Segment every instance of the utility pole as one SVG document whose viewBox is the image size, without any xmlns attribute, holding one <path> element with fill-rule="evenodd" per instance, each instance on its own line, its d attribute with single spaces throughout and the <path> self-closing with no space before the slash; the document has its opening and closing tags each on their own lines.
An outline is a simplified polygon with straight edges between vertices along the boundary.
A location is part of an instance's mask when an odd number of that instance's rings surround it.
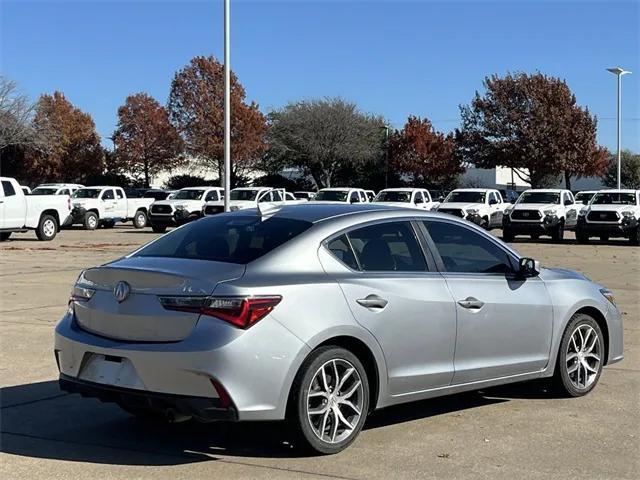
<svg viewBox="0 0 640 480">
<path fill-rule="evenodd" d="M 231 184 L 231 112 L 230 91 L 231 87 L 230 82 L 230 73 L 231 69 L 230 64 L 230 0 L 224 0 L 224 179 L 223 183 L 224 191 L 224 211 L 228 212 L 230 209 L 229 205 Z"/>
<path fill-rule="evenodd" d="M 626 74 L 630 74 L 632 72 L 624 70 L 620 67 L 615 67 L 606 69 L 617 76 L 617 188 L 621 190 L 621 77 Z"/>
</svg>

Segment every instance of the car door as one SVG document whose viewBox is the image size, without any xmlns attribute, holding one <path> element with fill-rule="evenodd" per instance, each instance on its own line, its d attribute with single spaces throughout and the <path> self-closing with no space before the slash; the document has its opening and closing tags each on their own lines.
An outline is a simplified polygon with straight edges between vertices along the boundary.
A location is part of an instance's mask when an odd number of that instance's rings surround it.
<svg viewBox="0 0 640 480">
<path fill-rule="evenodd" d="M 8 180 L 1 180 L 2 190 L 2 195 L 0 198 L 0 228 L 19 228 L 24 226 L 26 210 L 26 200 L 24 195 L 17 193 L 13 183 Z"/>
<path fill-rule="evenodd" d="M 101 201 L 103 202 L 104 210 L 104 218 L 108 218 L 110 219 L 116 217 L 116 206 L 117 204 L 115 199 L 115 195 L 113 189 L 104 189 L 101 195 Z"/>
<path fill-rule="evenodd" d="M 132 202 L 131 212 L 129 212 L 128 200 L 125 195 L 123 190 L 120 188 L 114 188 L 115 198 L 115 217 L 124 219 L 129 217 L 133 217 L 135 213 L 135 203 Z"/>
<path fill-rule="evenodd" d="M 338 276 L 338 281 L 355 318 L 360 325 L 370 331 L 382 347 L 388 370 L 388 387 L 391 394 L 400 395 L 449 385 L 453 375 L 453 359 L 456 330 L 455 306 L 444 279 L 435 269 L 433 262 L 430 268 L 419 244 L 414 226 L 410 221 L 387 221 L 358 227 L 327 242 L 327 247 L 334 255 L 352 269 Z"/>
<path fill-rule="evenodd" d="M 489 192 L 488 199 L 489 206 L 490 218 L 489 222 L 491 227 L 498 226 L 502 226 L 503 209 L 502 200 L 499 193 L 495 192 Z"/>
<path fill-rule="evenodd" d="M 563 203 L 565 210 L 565 227 L 571 228 L 575 228 L 577 224 L 578 212 L 578 208 L 575 204 L 574 196 L 569 192 L 563 192 Z"/>
<path fill-rule="evenodd" d="M 455 368 L 453 383 L 460 384 L 539 371 L 547 365 L 551 344 L 553 315 L 550 297 L 542 280 L 538 277 L 523 279 L 514 274 L 517 267 L 517 258 L 489 234 L 465 225 L 444 220 L 424 220 L 427 240 L 456 303 L 457 313 L 457 333 L 454 364 Z"/>
</svg>

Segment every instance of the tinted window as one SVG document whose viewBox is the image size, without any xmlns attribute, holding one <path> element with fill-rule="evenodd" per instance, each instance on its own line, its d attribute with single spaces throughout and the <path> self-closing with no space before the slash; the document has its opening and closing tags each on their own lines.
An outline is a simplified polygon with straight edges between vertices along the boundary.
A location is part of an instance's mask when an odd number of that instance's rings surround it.
<svg viewBox="0 0 640 480">
<path fill-rule="evenodd" d="M 102 194 L 102 199 L 105 200 L 110 199 L 114 199 L 114 197 L 113 190 L 109 189 L 110 190 L 105 190 L 103 196 Z"/>
<path fill-rule="evenodd" d="M 5 197 L 6 196 L 12 196 L 16 193 L 14 188 L 10 181 L 1 181 Z"/>
<path fill-rule="evenodd" d="M 124 198 L 124 195 L 122 190 L 116 189 L 116 194 L 118 199 L 120 199 Z"/>
<path fill-rule="evenodd" d="M 100 189 L 88 188 L 83 188 L 76 191 L 73 196 L 75 198 L 98 198 L 99 195 L 101 191 Z"/>
<path fill-rule="evenodd" d="M 375 197 L 374 202 L 396 202 L 409 203 L 411 196 L 411 191 L 382 191 Z"/>
<path fill-rule="evenodd" d="M 481 273 L 511 273 L 513 269 L 508 254 L 494 242 L 480 234 L 465 227 L 449 223 L 433 221 L 424 221 L 429 233 L 434 242 L 445 267 L 448 272 Z"/>
<path fill-rule="evenodd" d="M 352 245 L 361 269 L 365 271 L 426 271 L 425 261 L 411 225 L 407 222 L 390 222 L 361 228 L 348 233 Z"/>
<path fill-rule="evenodd" d="M 568 193 L 564 193 L 564 203 L 565 205 L 569 205 L 573 203 L 573 202 L 570 195 Z"/>
<path fill-rule="evenodd" d="M 140 250 L 135 256 L 199 259 L 242 264 L 250 262 L 264 255 L 310 228 L 313 224 L 305 221 L 274 217 L 264 220 L 256 216 L 244 216 L 226 215 L 206 217 L 169 233 Z"/>
<path fill-rule="evenodd" d="M 42 195 L 55 195 L 58 189 L 54 188 L 37 188 L 32 191 L 32 195 L 37 195 L 35 196 Z"/>
<path fill-rule="evenodd" d="M 358 192 L 352 192 L 349 197 L 349 201 L 352 203 L 358 203 L 360 202 L 360 198 Z"/>
<path fill-rule="evenodd" d="M 636 203 L 635 193 L 627 193 L 605 192 L 599 192 L 601 193 L 596 193 L 592 201 L 592 204 L 612 204 L 635 205 Z"/>
<path fill-rule="evenodd" d="M 200 200 L 204 194 L 204 190 L 188 190 L 184 189 L 179 191 L 178 191 L 174 197 L 175 199 L 186 200 Z"/>
<path fill-rule="evenodd" d="M 343 202 L 346 200 L 348 192 L 344 191 L 326 190 L 322 190 L 317 193 L 314 199 L 318 201 L 336 201 Z"/>
<path fill-rule="evenodd" d="M 217 201 L 218 199 L 217 191 L 213 190 L 206 194 L 205 201 Z"/>
<path fill-rule="evenodd" d="M 529 191 L 522 194 L 520 198 L 519 203 L 524 204 L 533 204 L 537 203 L 548 204 L 560 204 L 560 197 L 559 193 L 553 192 L 543 192 Z"/>
<path fill-rule="evenodd" d="M 230 200 L 250 201 L 255 200 L 259 190 L 232 190 L 230 193 Z"/>
<path fill-rule="evenodd" d="M 70 195 L 70 191 L 67 189 L 63 189 L 57 194 L 62 195 Z"/>
<path fill-rule="evenodd" d="M 455 192 L 455 191 L 450 193 L 444 201 L 444 202 L 461 203 L 485 203 L 485 192 L 471 191 L 461 191 Z"/>
<path fill-rule="evenodd" d="M 348 242 L 346 235 L 343 235 L 327 243 L 327 247 L 334 257 L 335 257 L 343 263 L 354 270 L 358 270 L 359 268 L 352 250 Z"/>
</svg>

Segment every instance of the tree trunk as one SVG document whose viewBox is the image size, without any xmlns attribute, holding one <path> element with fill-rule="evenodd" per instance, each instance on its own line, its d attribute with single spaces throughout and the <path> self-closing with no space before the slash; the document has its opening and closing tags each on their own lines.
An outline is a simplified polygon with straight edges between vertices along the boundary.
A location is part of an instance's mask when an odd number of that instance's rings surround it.
<svg viewBox="0 0 640 480">
<path fill-rule="evenodd" d="M 566 169 L 564 173 L 565 179 L 565 187 L 567 190 L 571 190 L 571 174 Z"/>
<path fill-rule="evenodd" d="M 144 163 L 144 169 L 145 185 L 144 183 L 145 188 L 149 188 L 150 187 L 149 168 L 149 162 L 145 160 Z"/>
</svg>

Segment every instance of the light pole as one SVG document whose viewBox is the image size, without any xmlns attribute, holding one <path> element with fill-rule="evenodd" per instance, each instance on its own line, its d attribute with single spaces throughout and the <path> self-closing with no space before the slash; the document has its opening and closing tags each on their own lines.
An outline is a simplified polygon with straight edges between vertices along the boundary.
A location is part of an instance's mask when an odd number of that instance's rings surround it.
<svg viewBox="0 0 640 480">
<path fill-rule="evenodd" d="M 386 129 L 385 130 L 385 188 L 388 188 L 388 181 L 389 159 L 389 130 L 390 126 L 386 123 L 382 128 Z"/>
<path fill-rule="evenodd" d="M 229 212 L 231 173 L 231 129 L 230 76 L 230 0 L 224 0 L 224 180 L 223 184 L 224 190 L 224 211 Z"/>
<path fill-rule="evenodd" d="M 621 189 L 621 77 L 626 74 L 630 74 L 630 71 L 626 71 L 620 67 L 615 67 L 606 69 L 617 76 L 617 188 Z"/>
</svg>

